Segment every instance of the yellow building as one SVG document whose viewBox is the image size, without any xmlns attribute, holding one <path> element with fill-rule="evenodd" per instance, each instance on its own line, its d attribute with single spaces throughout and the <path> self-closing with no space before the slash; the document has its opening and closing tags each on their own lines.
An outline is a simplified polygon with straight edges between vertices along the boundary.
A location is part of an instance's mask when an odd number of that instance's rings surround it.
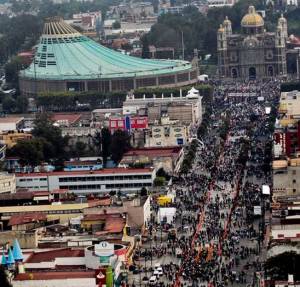
<svg viewBox="0 0 300 287">
<path fill-rule="evenodd" d="M 20 132 L 4 132 L 0 134 L 0 143 L 5 145 L 9 148 L 11 148 L 15 145 L 16 145 L 19 140 L 31 139 L 32 137 L 32 135 L 28 133 Z"/>
</svg>

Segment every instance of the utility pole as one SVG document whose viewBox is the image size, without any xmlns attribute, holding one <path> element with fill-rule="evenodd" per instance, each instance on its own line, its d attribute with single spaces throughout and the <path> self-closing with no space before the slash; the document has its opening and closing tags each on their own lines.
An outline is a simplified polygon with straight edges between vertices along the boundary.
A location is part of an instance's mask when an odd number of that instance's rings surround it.
<svg viewBox="0 0 300 287">
<path fill-rule="evenodd" d="M 184 39 L 183 32 L 181 29 L 181 39 L 182 53 L 182 60 L 186 59 L 185 58 L 185 54 Z"/>
</svg>

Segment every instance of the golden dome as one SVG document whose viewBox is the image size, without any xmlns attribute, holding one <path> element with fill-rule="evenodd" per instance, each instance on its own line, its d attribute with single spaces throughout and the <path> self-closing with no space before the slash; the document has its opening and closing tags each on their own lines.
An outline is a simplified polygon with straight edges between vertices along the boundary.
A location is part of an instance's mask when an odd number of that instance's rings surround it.
<svg viewBox="0 0 300 287">
<path fill-rule="evenodd" d="M 247 14 L 242 18 L 241 25 L 243 27 L 259 27 L 264 26 L 264 21 L 262 17 L 256 12 L 254 6 L 249 6 L 249 9 Z"/>
<path fill-rule="evenodd" d="M 224 32 L 224 28 L 222 24 L 220 24 L 220 26 L 218 30 L 219 33 L 223 33 Z"/>
</svg>

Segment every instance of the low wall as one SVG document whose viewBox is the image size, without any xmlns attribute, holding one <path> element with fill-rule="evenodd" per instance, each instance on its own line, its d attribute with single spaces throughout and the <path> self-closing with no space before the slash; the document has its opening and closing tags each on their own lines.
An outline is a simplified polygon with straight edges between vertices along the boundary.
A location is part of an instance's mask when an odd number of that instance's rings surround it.
<svg viewBox="0 0 300 287">
<path fill-rule="evenodd" d="M 12 245 L 14 239 L 17 238 L 19 242 L 21 248 L 28 249 L 36 248 L 37 246 L 37 233 L 35 232 L 27 233 L 20 231 L 7 231 L 3 232 L 0 232 L 0 245 L 3 245 L 7 243 L 10 245 Z"/>
</svg>

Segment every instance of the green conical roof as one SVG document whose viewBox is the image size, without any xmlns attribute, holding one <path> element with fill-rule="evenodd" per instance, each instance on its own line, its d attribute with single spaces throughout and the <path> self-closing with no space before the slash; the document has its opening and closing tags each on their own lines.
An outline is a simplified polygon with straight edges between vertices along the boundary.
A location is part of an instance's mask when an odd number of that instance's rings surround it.
<svg viewBox="0 0 300 287">
<path fill-rule="evenodd" d="M 10 247 L 8 253 L 7 264 L 9 264 L 10 265 L 15 263 L 15 260 L 11 249 Z"/>
<path fill-rule="evenodd" d="M 126 55 L 116 51 L 107 48 L 81 34 L 62 20 L 63 19 L 55 18 L 45 22 L 44 30 L 38 45 L 34 60 L 28 69 L 21 72 L 21 75 L 30 78 L 57 80 L 102 79 L 125 78 L 144 76 L 170 74 L 177 73 L 181 71 L 189 71 L 192 67 L 190 63 L 185 61 L 171 60 L 157 60 L 143 59 Z"/>
<path fill-rule="evenodd" d="M 18 241 L 19 240 L 15 239 L 13 245 L 13 253 L 14 259 L 20 261 L 24 259 L 23 254 Z"/>
</svg>

